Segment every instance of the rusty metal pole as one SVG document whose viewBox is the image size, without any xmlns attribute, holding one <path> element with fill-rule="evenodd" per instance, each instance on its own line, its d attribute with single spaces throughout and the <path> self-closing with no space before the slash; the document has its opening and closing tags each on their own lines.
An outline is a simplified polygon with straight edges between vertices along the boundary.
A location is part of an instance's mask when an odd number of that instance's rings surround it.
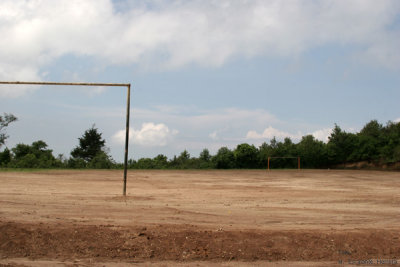
<svg viewBox="0 0 400 267">
<path fill-rule="evenodd" d="M 107 86 L 114 87 L 127 87 L 127 103 L 126 126 L 126 135 L 125 144 L 124 165 L 124 177 L 123 194 L 125 197 L 126 193 L 127 171 L 128 156 L 129 136 L 129 131 L 130 109 L 130 92 L 131 84 L 115 83 L 78 83 L 56 82 L 31 82 L 11 81 L 0 81 L 0 84 L 23 85 L 50 85 L 63 86 L 61 85 L 68 86 L 102 86 L 109 87 Z"/>
<path fill-rule="evenodd" d="M 127 101 L 126 120 L 126 131 L 125 146 L 124 165 L 124 180 L 123 191 L 123 195 L 126 196 L 126 191 L 127 175 L 128 161 L 128 157 L 129 137 L 129 132 L 130 112 L 130 90 L 131 88 L 130 83 L 127 87 Z"/>
<path fill-rule="evenodd" d="M 130 84 L 118 83 L 81 83 L 55 82 L 31 82 L 11 81 L 13 82 L 7 81 L 0 81 L 0 84 L 4 84 L 23 85 L 54 85 L 61 86 L 59 85 L 72 86 L 102 86 L 109 87 L 107 86 L 114 87 L 125 87 L 130 86 Z"/>
</svg>

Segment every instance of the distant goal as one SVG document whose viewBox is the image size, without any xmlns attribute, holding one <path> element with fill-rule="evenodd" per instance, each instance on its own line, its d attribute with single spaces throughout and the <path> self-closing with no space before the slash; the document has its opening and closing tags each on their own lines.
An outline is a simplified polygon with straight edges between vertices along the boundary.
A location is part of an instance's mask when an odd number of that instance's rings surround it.
<svg viewBox="0 0 400 267">
<path fill-rule="evenodd" d="M 293 166 L 296 166 L 297 164 L 297 169 L 300 170 L 301 168 L 301 161 L 300 157 L 268 157 L 267 170 L 269 171 L 275 159 L 275 163 L 276 162 L 280 160 L 291 161 L 293 161 Z M 286 166 L 287 164 L 285 163 L 284 165 Z M 279 165 L 279 163 L 275 164 L 278 165 Z"/>
</svg>

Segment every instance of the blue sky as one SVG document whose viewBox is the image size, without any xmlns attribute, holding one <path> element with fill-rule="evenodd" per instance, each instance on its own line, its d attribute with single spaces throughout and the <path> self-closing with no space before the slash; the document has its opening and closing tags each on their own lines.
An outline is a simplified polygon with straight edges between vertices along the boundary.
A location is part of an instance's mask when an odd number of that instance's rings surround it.
<svg viewBox="0 0 400 267">
<path fill-rule="evenodd" d="M 130 158 L 153 157 L 161 153 L 171 157 L 187 149 L 192 156 L 197 156 L 204 147 L 214 153 L 222 146 L 233 148 L 238 144 L 246 142 L 257 146 L 275 136 L 280 140 L 287 136 L 296 142 L 304 135 L 311 134 L 324 142 L 336 123 L 347 131 L 357 131 L 370 120 L 376 119 L 385 124 L 388 120 L 400 122 L 400 109 L 398 104 L 400 97 L 400 2 L 395 0 L 273 1 L 199 1 L 57 0 L 1 0 L 0 8 L 0 81 L 106 82 L 133 83 Z M 12 147 L 18 143 L 30 143 L 40 139 L 46 141 L 56 156 L 61 153 L 68 157 L 83 132 L 94 124 L 102 132 L 111 155 L 118 161 L 122 161 L 126 93 L 124 88 L 97 88 L 0 86 L 0 112 L 14 113 L 20 119 L 9 127 L 7 146 Z"/>
</svg>

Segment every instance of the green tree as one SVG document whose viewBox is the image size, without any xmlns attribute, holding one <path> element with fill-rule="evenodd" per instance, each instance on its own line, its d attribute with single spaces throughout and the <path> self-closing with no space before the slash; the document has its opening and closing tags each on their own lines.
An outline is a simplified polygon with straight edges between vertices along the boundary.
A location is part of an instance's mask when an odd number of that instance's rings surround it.
<svg viewBox="0 0 400 267">
<path fill-rule="evenodd" d="M 361 135 L 373 137 L 373 138 L 378 139 L 382 133 L 383 127 L 377 120 L 372 120 L 363 127 L 359 134 Z"/>
<path fill-rule="evenodd" d="M 274 150 L 276 150 L 278 147 L 278 140 L 277 142 L 275 135 L 270 141 L 270 147 Z"/>
<path fill-rule="evenodd" d="M 203 149 L 199 156 L 199 159 L 202 161 L 206 162 L 210 162 L 211 160 L 211 156 L 208 149 L 206 148 L 204 149 Z"/>
<path fill-rule="evenodd" d="M 198 163 L 198 168 L 203 169 L 207 169 L 214 168 L 214 165 L 211 159 L 212 159 L 212 157 L 208 149 L 206 148 L 204 149 L 203 149 L 199 156 Z"/>
<path fill-rule="evenodd" d="M 357 142 L 355 148 L 353 152 L 350 156 L 350 160 L 354 161 L 375 160 L 379 159 L 380 155 L 379 154 L 379 148 L 382 147 L 384 141 L 381 137 L 383 130 L 383 125 L 379 124 L 377 120 L 372 120 L 364 126 L 362 130 L 357 134 Z"/>
<path fill-rule="evenodd" d="M 192 158 L 187 150 L 184 150 L 178 157 L 175 155 L 172 160 L 171 159 L 168 163 L 168 167 L 174 169 L 194 169 L 199 168 L 198 160 L 196 158 Z"/>
<path fill-rule="evenodd" d="M 381 145 L 378 149 L 379 153 L 379 157 L 382 161 L 387 162 L 400 162 L 400 122 L 396 123 L 389 121 L 386 126 L 382 128 L 382 133 L 380 136 L 381 141 Z"/>
<path fill-rule="evenodd" d="M 167 156 L 160 154 L 153 158 L 154 166 L 154 168 L 159 169 L 164 169 L 168 167 L 168 160 Z"/>
<path fill-rule="evenodd" d="M 56 160 L 58 167 L 62 168 L 66 168 L 68 163 L 68 162 L 64 155 L 62 154 L 58 154 L 57 158 L 56 159 Z"/>
<path fill-rule="evenodd" d="M 137 162 L 136 166 L 134 166 L 138 169 L 155 169 L 155 165 L 154 161 L 150 158 L 140 158 Z"/>
<path fill-rule="evenodd" d="M 328 145 L 328 155 L 330 163 L 333 164 L 344 163 L 348 161 L 354 161 L 354 153 L 356 146 L 358 142 L 358 136 L 352 133 L 348 133 L 342 130 L 339 126 L 335 124 L 335 126 L 329 138 Z"/>
<path fill-rule="evenodd" d="M 294 158 L 298 157 L 297 147 L 296 146 L 289 137 L 286 137 L 283 142 L 277 142 L 272 146 L 272 142 L 271 141 L 271 146 L 274 147 L 273 152 L 273 156 L 282 157 L 295 157 L 293 158 L 280 158 L 274 159 L 274 168 L 294 168 L 292 167 L 297 165 L 295 165 L 296 159 Z"/>
<path fill-rule="evenodd" d="M 4 132 L 5 128 L 9 126 L 9 124 L 17 120 L 17 118 L 12 114 L 3 113 L 5 114 L 2 117 L 0 114 L 0 149 L 2 145 L 4 145 L 6 140 L 9 136 Z"/>
<path fill-rule="evenodd" d="M 298 155 L 297 154 L 296 146 L 289 137 L 285 137 L 283 142 L 279 142 L 277 145 L 276 150 L 276 154 L 283 157 L 288 156 L 294 157 Z"/>
<path fill-rule="evenodd" d="M 102 137 L 102 133 L 99 133 L 97 127 L 96 129 L 94 124 L 92 127 L 84 132 L 83 136 L 79 138 L 79 145 L 72 150 L 71 153 L 72 158 L 77 159 L 83 159 L 87 163 L 94 159 L 97 155 L 101 153 L 105 153 L 104 149 L 105 147 L 105 141 Z"/>
<path fill-rule="evenodd" d="M 48 146 L 44 141 L 40 140 L 34 142 L 30 145 L 22 144 L 17 144 L 12 150 L 14 156 L 10 163 L 12 167 L 23 168 L 48 168 L 57 167 L 58 163 L 52 154 L 52 150 L 47 148 Z"/>
<path fill-rule="evenodd" d="M 12 158 L 11 157 L 11 153 L 9 149 L 7 148 L 5 148 L 3 152 L 0 152 L 0 167 L 6 167 L 8 165 Z"/>
<path fill-rule="evenodd" d="M 184 162 L 190 159 L 190 155 L 188 151 L 185 149 L 180 155 L 178 158 L 178 160 L 182 161 L 183 162 Z"/>
<path fill-rule="evenodd" d="M 87 162 L 81 158 L 71 158 L 67 160 L 67 167 L 69 168 L 78 169 L 82 169 L 87 167 Z"/>
<path fill-rule="evenodd" d="M 258 167 L 261 168 L 267 168 L 268 161 L 268 157 L 274 156 L 273 155 L 273 150 L 271 146 L 265 142 L 263 142 L 258 149 Z"/>
<path fill-rule="evenodd" d="M 111 158 L 110 156 L 105 153 L 106 152 L 100 151 L 102 152 L 97 153 L 95 157 L 89 161 L 91 162 L 88 163 L 88 167 L 94 169 L 110 169 L 114 167 L 115 163 Z"/>
<path fill-rule="evenodd" d="M 239 144 L 234 151 L 234 155 L 235 163 L 237 168 L 253 168 L 257 167 L 258 153 L 257 149 L 254 145 L 250 145 L 246 143 L 242 143 L 244 144 Z"/>
<path fill-rule="evenodd" d="M 190 162 L 190 156 L 189 152 L 185 149 L 179 156 L 177 159 L 178 167 L 178 168 L 185 169 L 189 168 Z"/>
<path fill-rule="evenodd" d="M 317 140 L 311 135 L 306 135 L 308 136 L 303 136 L 301 141 L 297 145 L 298 156 L 302 157 L 301 158 L 301 163 L 302 167 L 307 168 L 319 168 L 327 166 L 328 159 L 327 156 L 326 144 L 321 141 Z"/>
<path fill-rule="evenodd" d="M 285 151 L 282 151 L 282 143 L 277 141 L 275 136 L 270 141 L 270 145 L 265 142 L 258 148 L 258 167 L 261 168 L 267 168 L 268 162 L 268 158 L 271 157 L 281 156 L 285 156 L 287 155 Z M 278 168 L 282 168 L 283 166 L 281 162 L 280 163 L 278 158 L 274 162 L 274 166 Z"/>
<path fill-rule="evenodd" d="M 218 151 L 216 155 L 212 158 L 212 160 L 214 163 L 216 168 L 221 169 L 228 169 L 233 168 L 235 167 L 234 160 L 235 160 L 233 152 L 226 147 L 221 147 Z"/>
<path fill-rule="evenodd" d="M 14 155 L 14 159 L 18 160 L 25 156 L 26 155 L 31 153 L 31 147 L 30 145 L 22 144 L 17 144 L 12 150 L 12 151 Z"/>
<path fill-rule="evenodd" d="M 128 162 L 128 167 L 132 169 L 135 169 L 136 167 L 137 161 L 133 159 L 129 159 Z"/>
<path fill-rule="evenodd" d="M 178 160 L 178 158 L 175 154 L 174 156 L 168 163 L 169 168 L 175 169 L 179 168 L 180 164 Z"/>
</svg>

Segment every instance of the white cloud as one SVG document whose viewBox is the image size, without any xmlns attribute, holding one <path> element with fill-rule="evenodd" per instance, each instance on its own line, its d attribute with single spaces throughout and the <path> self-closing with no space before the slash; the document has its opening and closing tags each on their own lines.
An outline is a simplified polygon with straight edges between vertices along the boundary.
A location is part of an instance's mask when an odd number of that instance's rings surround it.
<svg viewBox="0 0 400 267">
<path fill-rule="evenodd" d="M 169 142 L 169 145 L 175 149 L 185 149 L 200 150 L 206 147 L 210 149 L 223 146 L 233 147 L 246 141 L 243 136 L 246 134 L 246 129 L 250 129 L 257 125 L 267 125 L 273 123 L 280 124 L 279 120 L 267 111 L 262 109 L 254 109 L 254 110 L 234 108 L 216 109 L 205 110 L 192 107 L 188 110 L 186 106 L 181 107 L 177 106 L 164 106 L 145 109 L 134 109 L 132 113 L 134 114 L 136 123 L 140 123 L 148 121 L 162 121 L 171 128 L 179 130 L 179 134 Z"/>
<path fill-rule="evenodd" d="M 400 35 L 397 27 L 389 27 L 395 23 L 400 10 L 400 1 L 379 1 L 374 0 L 354 1 L 341 0 L 327 1 L 279 1 L 275 0 L 243 1 L 149 1 L 150 4 L 127 4 L 125 9 L 116 11 L 112 0 L 43 0 L 39 1 L 27 0 L 1 0 L 0 8 L 0 79 L 12 80 L 14 79 L 39 80 L 46 66 L 65 55 L 86 56 L 102 60 L 107 64 L 139 64 L 145 68 L 177 68 L 193 63 L 205 66 L 219 66 L 236 57 L 251 57 L 260 55 L 279 56 L 292 56 L 322 45 L 352 45 L 358 48 L 358 60 L 364 60 L 395 68 L 400 68 L 400 56 L 397 50 L 400 45 Z M 11 95 L 10 91 L 0 90 L 5 95 Z"/>
<path fill-rule="evenodd" d="M 266 110 L 260 109 L 253 110 L 233 108 L 205 110 L 200 110 L 195 108 L 191 108 L 191 115 L 188 115 L 186 107 L 172 106 L 164 106 L 151 109 L 134 109 L 135 121 L 153 121 L 158 120 L 162 121 L 176 129 L 179 129 L 179 137 L 170 142 L 175 147 L 197 149 L 226 146 L 233 147 L 240 143 L 247 142 L 254 142 L 257 144 L 266 139 L 271 139 L 275 136 L 279 141 L 287 137 L 298 143 L 304 135 L 313 135 L 316 139 L 327 142 L 332 130 L 331 128 L 322 128 L 312 131 L 307 129 L 315 126 L 293 125 L 293 123 L 280 120 Z M 254 130 L 247 131 L 261 125 L 270 125 L 261 132 Z M 282 128 L 290 130 L 281 130 Z"/>
<path fill-rule="evenodd" d="M 331 134 L 333 129 L 331 128 L 323 128 L 325 129 L 318 130 L 313 132 L 312 135 L 317 139 L 324 142 L 328 142 L 329 139 L 328 138 Z"/>
<path fill-rule="evenodd" d="M 218 128 L 223 128 L 229 125 L 235 126 L 236 125 L 242 126 L 243 124 L 252 123 L 262 124 L 280 121 L 273 115 L 266 110 L 262 109 L 247 109 L 235 108 L 213 109 L 205 110 L 192 107 L 188 110 L 186 106 L 179 107 L 181 106 L 163 106 L 161 107 L 157 107 L 145 109 L 139 108 L 134 108 L 133 112 L 136 118 L 143 121 L 158 118 L 162 121 L 170 120 L 169 121 L 181 124 L 189 125 L 196 128 L 204 128 L 205 125 L 212 125 Z"/>
<path fill-rule="evenodd" d="M 394 122 L 399 123 L 400 122 L 400 118 L 398 118 L 394 120 Z"/>
<path fill-rule="evenodd" d="M 36 86 L 23 86 L 17 85 L 19 86 L 13 85 L 0 85 L 0 98 L 16 98 L 27 94 L 33 91 L 37 88 L 39 88 Z"/>
<path fill-rule="evenodd" d="M 197 137 L 201 132 L 205 136 L 213 139 L 225 140 L 235 138 L 242 135 L 241 132 L 254 126 L 255 125 L 264 125 L 274 123 L 279 123 L 278 119 L 267 111 L 262 109 L 257 109 L 251 110 L 247 109 L 233 108 L 202 110 L 191 106 L 190 115 L 186 107 L 179 107 L 175 106 L 170 108 L 163 106 L 164 107 L 151 109 L 134 109 L 133 112 L 135 115 L 136 121 L 150 121 L 159 120 L 165 122 L 169 125 L 174 125 L 175 128 L 180 129 L 187 129 L 187 137 L 196 135 Z"/>
<path fill-rule="evenodd" d="M 260 134 L 255 131 L 248 131 L 247 136 L 246 134 L 246 139 L 271 139 L 275 137 L 278 139 L 283 139 L 287 137 L 297 140 L 301 138 L 302 134 L 301 133 L 293 134 L 273 128 L 273 127 L 270 126 L 264 130 L 263 133 Z"/>
<path fill-rule="evenodd" d="M 151 122 L 143 123 L 141 129 L 137 130 L 133 129 L 130 129 L 130 140 L 135 144 L 146 146 L 163 146 L 167 145 L 174 135 L 175 135 L 179 132 L 176 130 L 170 130 L 166 125 L 161 123 L 159 124 L 155 124 Z M 113 141 L 117 143 L 123 144 L 125 142 L 126 134 L 125 130 L 119 130 L 113 137 Z"/>
<path fill-rule="evenodd" d="M 271 139 L 275 137 L 279 140 L 282 140 L 287 137 L 291 138 L 293 140 L 299 141 L 304 135 L 306 135 L 301 132 L 299 132 L 295 134 L 279 130 L 270 126 L 269 126 L 261 133 L 257 133 L 257 131 L 253 131 L 253 130 L 247 132 L 246 139 L 250 140 L 253 139 L 257 140 L 258 139 Z M 314 135 L 313 136 L 317 139 L 326 142 L 328 141 L 328 137 L 329 137 L 332 131 L 332 128 L 324 128 L 324 129 L 314 131 L 314 132 L 308 134 Z"/>
<path fill-rule="evenodd" d="M 218 138 L 218 132 L 217 131 L 213 131 L 213 132 L 209 134 L 209 137 L 214 140 L 217 140 Z"/>
<path fill-rule="evenodd" d="M 92 87 L 90 88 L 86 87 L 82 89 L 83 92 L 88 95 L 92 97 L 103 93 L 107 90 L 107 87 L 103 87 L 97 86 L 96 87 Z"/>
<path fill-rule="evenodd" d="M 8 63 L 6 62 L 1 62 L 2 57 L 0 52 L 0 81 L 10 81 L 29 80 L 38 81 L 40 79 L 37 73 L 37 69 L 34 67 L 28 65 Z M 35 90 L 39 86 L 21 85 L 0 85 L 0 98 L 12 98 L 21 96 L 26 94 Z"/>
</svg>

